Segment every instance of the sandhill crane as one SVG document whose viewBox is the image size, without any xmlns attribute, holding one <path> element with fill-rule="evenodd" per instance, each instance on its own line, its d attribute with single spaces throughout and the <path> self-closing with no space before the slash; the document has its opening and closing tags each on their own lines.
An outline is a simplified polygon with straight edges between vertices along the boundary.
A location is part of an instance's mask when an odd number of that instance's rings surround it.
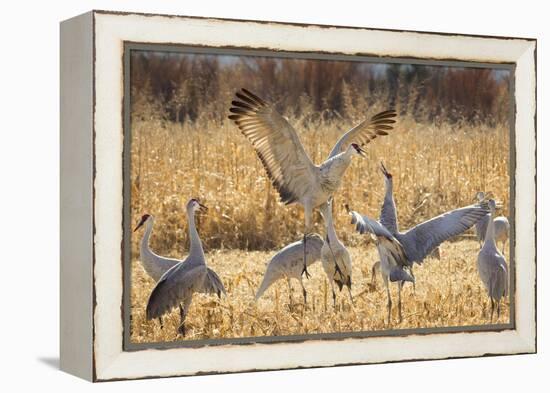
<svg viewBox="0 0 550 393">
<path fill-rule="evenodd" d="M 504 253 L 506 243 L 508 239 L 510 226 L 509 222 L 507 218 L 503 216 L 499 216 L 493 218 L 494 226 L 495 243 L 501 242 L 502 244 L 501 252 Z M 487 230 L 487 227 L 491 216 L 489 213 L 476 223 L 476 234 L 481 248 L 483 244 Z M 483 192 L 478 192 L 476 196 L 477 201 L 482 201 L 486 198 L 486 194 Z"/>
<path fill-rule="evenodd" d="M 380 264 L 381 263 L 379 260 L 375 262 L 371 268 L 371 285 L 374 287 L 376 284 L 376 274 L 381 272 L 380 271 Z M 441 246 L 437 246 L 428 257 L 435 258 L 433 259 L 441 260 Z"/>
<path fill-rule="evenodd" d="M 336 307 L 336 295 L 334 287 L 335 282 L 341 292 L 345 285 L 348 289 L 350 300 L 353 306 L 353 299 L 351 291 L 352 282 L 351 278 L 352 274 L 352 262 L 350 254 L 344 245 L 338 238 L 334 226 L 332 215 L 332 200 L 329 200 L 328 203 L 321 206 L 321 213 L 324 218 L 326 226 L 326 236 L 321 251 L 321 259 L 323 268 L 326 274 L 331 287 L 334 307 Z"/>
<path fill-rule="evenodd" d="M 438 246 L 443 242 L 462 233 L 471 227 L 489 211 L 486 202 L 480 204 L 464 207 L 447 212 L 420 224 L 405 232 L 397 232 L 393 233 L 381 223 L 355 212 L 351 212 L 357 230 L 361 233 L 369 232 L 377 235 L 380 242 L 380 235 L 393 247 L 393 253 L 397 255 L 396 249 L 404 252 L 404 258 L 394 258 L 401 267 L 406 267 L 410 275 L 414 278 L 412 267 L 415 262 L 419 264 Z M 390 276 L 393 270 L 388 270 L 389 261 L 384 268 L 384 257 L 380 254 L 382 276 Z M 391 180 L 391 174 L 387 173 L 386 178 Z M 396 278 L 398 273 L 402 272 L 393 272 Z"/>
<path fill-rule="evenodd" d="M 399 322 L 402 322 L 402 313 L 401 290 L 405 282 L 415 282 L 414 276 L 410 273 L 410 265 L 402 245 L 383 225 L 367 216 L 363 216 L 356 212 L 350 210 L 346 204 L 346 208 L 352 217 L 351 223 L 356 225 L 356 230 L 362 234 L 367 233 L 374 235 L 380 260 L 375 263 L 372 268 L 373 280 L 376 269 L 380 271 L 386 288 L 388 317 L 388 324 L 391 324 L 391 315 L 392 303 L 389 282 L 397 282 L 398 288 L 398 312 Z"/>
<path fill-rule="evenodd" d="M 392 129 L 396 112 L 392 110 L 382 112 L 360 123 L 341 136 L 331 151 L 326 161 L 319 165 L 314 165 L 300 141 L 296 132 L 286 119 L 277 112 L 272 105 L 245 89 L 236 93 L 237 100 L 232 101 L 229 118 L 233 120 L 245 137 L 250 141 L 266 171 L 271 182 L 280 195 L 281 202 L 286 204 L 299 203 L 304 207 L 305 223 L 303 241 L 304 246 L 303 271 L 308 278 L 306 258 L 307 233 L 311 232 L 313 210 L 325 204 L 339 187 L 344 173 L 350 164 L 353 156 L 358 155 L 365 156 L 365 152 L 361 146 L 367 144 L 378 136 L 387 135 L 387 131 Z"/>
<path fill-rule="evenodd" d="M 156 282 L 157 282 L 164 273 L 179 262 L 181 260 L 159 256 L 150 249 L 149 240 L 154 224 L 154 217 L 149 214 L 144 214 L 135 228 L 134 233 L 145 224 L 146 228 L 140 244 L 140 260 L 143 267 L 147 274 Z"/>
<path fill-rule="evenodd" d="M 490 317 L 492 323 L 495 304 L 496 301 L 497 315 L 497 319 L 500 315 L 500 302 L 501 298 L 507 296 L 508 288 L 508 274 L 506 261 L 504 257 L 499 251 L 496 245 L 495 238 L 495 227 L 493 219 L 496 209 L 496 202 L 491 198 L 488 202 L 490 207 L 490 219 L 487 226 L 487 230 L 484 243 L 478 255 L 477 264 L 480 277 L 491 301 L 491 313 Z"/>
<path fill-rule="evenodd" d="M 224 286 L 218 275 L 211 269 L 207 267 L 201 241 L 195 225 L 194 218 L 196 211 L 206 212 L 207 208 L 196 199 L 191 199 L 187 204 L 186 208 L 188 217 L 190 248 L 189 254 L 186 259 L 175 265 L 162 276 L 154 288 L 149 298 L 146 310 L 146 316 L 149 320 L 161 317 L 179 304 L 180 312 L 180 325 L 177 331 L 185 337 L 185 319 L 194 293 L 210 293 L 217 294 L 220 298 L 222 293 L 226 294 Z"/>
<path fill-rule="evenodd" d="M 295 279 L 300 282 L 305 304 L 307 301 L 307 293 L 302 280 L 303 262 L 303 241 L 301 240 L 286 246 L 275 254 L 269 262 L 262 282 L 254 299 L 258 300 L 271 285 L 279 279 L 286 278 L 289 290 L 289 299 L 291 305 L 292 303 L 292 292 L 291 279 Z M 318 234 L 308 234 L 306 250 L 306 263 L 309 266 L 320 260 L 323 240 Z"/>
<path fill-rule="evenodd" d="M 381 162 L 381 171 L 385 178 L 385 184 L 386 192 L 380 215 L 380 223 L 393 235 L 400 241 L 403 246 L 411 268 L 414 262 L 421 264 L 426 257 L 432 254 L 437 247 L 443 242 L 462 233 L 474 225 L 489 212 L 487 204 L 481 201 L 477 205 L 473 205 L 449 211 L 415 226 L 405 232 L 401 232 L 397 221 L 395 203 L 393 197 L 393 177 Z"/>
</svg>

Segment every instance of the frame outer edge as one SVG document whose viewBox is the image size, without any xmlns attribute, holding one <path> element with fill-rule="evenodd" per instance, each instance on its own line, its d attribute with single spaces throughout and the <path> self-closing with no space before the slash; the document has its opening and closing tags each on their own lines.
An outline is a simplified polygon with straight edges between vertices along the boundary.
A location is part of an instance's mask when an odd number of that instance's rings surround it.
<svg viewBox="0 0 550 393">
<path fill-rule="evenodd" d="M 93 75 L 92 51 L 93 45 L 93 13 L 89 12 L 62 22 L 60 26 L 60 369 L 66 372 L 89 381 L 93 380 L 93 356 L 92 293 L 93 289 L 92 272 L 93 238 L 92 227 L 93 196 L 92 143 L 93 117 L 92 109 L 93 95 L 92 85 Z"/>
</svg>

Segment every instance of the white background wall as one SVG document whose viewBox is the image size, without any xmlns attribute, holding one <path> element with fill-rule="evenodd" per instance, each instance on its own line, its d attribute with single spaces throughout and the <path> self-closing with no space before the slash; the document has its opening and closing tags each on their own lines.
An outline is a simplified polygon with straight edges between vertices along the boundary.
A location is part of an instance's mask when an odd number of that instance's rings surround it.
<svg viewBox="0 0 550 393">
<path fill-rule="evenodd" d="M 535 355 L 394 364 L 217 376 L 109 383 L 94 386 L 58 371 L 58 221 L 59 153 L 58 149 L 59 21 L 93 9 L 101 9 L 249 19 L 494 35 L 538 37 L 538 79 L 539 197 L 547 190 L 548 136 L 544 122 L 548 109 L 548 76 L 544 73 L 549 67 L 549 22 L 543 2 L 518 1 L 507 4 L 503 1 L 379 1 L 375 2 L 339 0 L 326 3 L 278 0 L 268 1 L 152 1 L 122 1 L 34 2 L 22 1 L 4 2 L 1 13 L 0 84 L 0 219 L 0 299 L 2 321 L 0 325 L 0 385 L 4 392 L 19 388 L 85 391 L 93 389 L 104 391 L 182 389 L 186 391 L 289 391 L 366 391 L 389 390 L 433 392 L 494 391 L 539 391 L 547 387 L 548 357 L 548 292 L 546 285 L 548 251 L 543 250 L 548 238 L 548 208 L 543 197 L 539 198 L 538 311 L 539 354 Z"/>
</svg>

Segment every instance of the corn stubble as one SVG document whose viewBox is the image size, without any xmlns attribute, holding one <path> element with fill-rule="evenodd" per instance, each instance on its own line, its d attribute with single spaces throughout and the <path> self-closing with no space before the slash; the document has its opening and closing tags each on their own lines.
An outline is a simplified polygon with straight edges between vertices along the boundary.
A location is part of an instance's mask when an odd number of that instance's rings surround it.
<svg viewBox="0 0 550 393">
<path fill-rule="evenodd" d="M 492 191 L 504 205 L 503 215 L 509 216 L 509 138 L 507 125 L 471 125 L 466 122 L 437 125 L 420 123 L 408 116 L 400 116 L 396 127 L 388 136 L 377 139 L 367 146 L 368 159 L 354 161 L 343 179 L 342 187 L 335 197 L 335 224 L 339 237 L 350 250 L 353 260 L 353 292 L 357 302 L 353 308 L 344 293 L 338 296 L 337 311 L 332 304 L 332 296 L 320 263 L 311 267 L 312 279 L 305 280 L 309 304 L 304 309 L 299 284 L 294 282 L 294 304 L 290 305 L 286 282 L 282 280 L 273 285 L 256 304 L 253 300 L 268 261 L 279 248 L 300 238 L 304 213 L 298 205 L 286 206 L 281 204 L 251 146 L 229 121 L 222 122 L 206 119 L 191 123 L 176 123 L 145 117 L 134 119 L 132 124 L 131 213 L 132 224 L 144 213 L 154 214 L 156 221 L 151 240 L 151 249 L 162 255 L 183 258 L 189 249 L 184 204 L 189 197 L 199 197 L 210 209 L 208 215 L 198 218 L 198 229 L 207 254 L 207 263 L 221 276 L 229 296 L 220 300 L 213 296 L 196 295 L 187 317 L 188 333 L 185 339 L 267 336 L 407 328 L 488 324 L 489 301 L 478 277 L 476 263 L 478 244 L 471 233 L 443 245 L 441 261 L 428 258 L 423 266 L 414 270 L 417 280 L 416 293 L 406 284 L 403 294 L 404 321 L 398 325 L 396 309 L 390 325 L 386 320 L 386 295 L 381 278 L 377 276 L 376 289 L 371 284 L 371 266 L 378 258 L 374 244 L 354 232 L 343 206 L 346 202 L 354 209 L 378 218 L 384 191 L 383 178 L 378 169 L 381 159 L 392 174 L 400 228 L 405 229 L 445 211 L 471 204 L 476 190 Z M 175 334 L 180 314 L 176 310 L 165 318 L 163 330 L 157 321 L 145 321 L 145 306 L 154 283 L 145 273 L 138 262 L 141 233 L 132 234 L 132 313 L 131 338 L 133 342 L 156 342 L 183 339 Z M 314 162 L 323 161 L 340 133 L 353 126 L 353 120 L 313 121 L 290 117 L 289 122 L 295 126 L 304 145 Z M 507 300 L 498 322 L 509 321 L 509 309 Z M 322 219 L 316 215 L 316 232 L 324 234 Z M 365 116 L 371 115 L 383 108 L 374 107 Z M 391 288 L 396 307 L 396 288 Z"/>
</svg>

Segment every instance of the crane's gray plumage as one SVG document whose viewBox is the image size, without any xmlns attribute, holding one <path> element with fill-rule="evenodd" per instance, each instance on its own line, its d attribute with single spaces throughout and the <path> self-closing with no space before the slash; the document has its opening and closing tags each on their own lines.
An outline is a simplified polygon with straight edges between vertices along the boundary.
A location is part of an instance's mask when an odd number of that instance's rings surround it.
<svg viewBox="0 0 550 393">
<path fill-rule="evenodd" d="M 147 274 L 156 282 L 160 279 L 163 274 L 176 264 L 180 262 L 180 260 L 161 256 L 158 255 L 151 250 L 149 244 L 149 240 L 154 224 L 154 217 L 149 214 L 144 214 L 141 218 L 138 224 L 134 230 L 135 233 L 141 226 L 146 225 L 146 228 L 140 244 L 140 261 Z"/>
<path fill-rule="evenodd" d="M 356 225 L 356 230 L 361 233 L 373 233 L 377 238 L 377 246 L 381 261 L 380 270 L 385 281 L 388 295 L 388 308 L 391 312 L 391 300 L 387 281 L 398 281 L 400 298 L 401 287 L 405 281 L 415 282 L 412 270 L 414 263 L 421 264 L 425 258 L 429 255 L 443 242 L 464 232 L 471 227 L 481 218 L 489 212 L 487 204 L 483 202 L 477 205 L 468 206 L 450 211 L 417 225 L 404 233 L 399 231 L 393 194 L 393 178 L 382 163 L 381 170 L 385 177 L 386 192 L 379 222 L 356 212 L 351 212 L 352 218 L 352 223 Z M 401 320 L 401 301 L 399 297 L 399 319 Z"/>
<path fill-rule="evenodd" d="M 292 295 L 290 279 L 295 279 L 299 281 L 301 285 L 305 302 L 307 299 L 306 291 L 302 280 L 303 260 L 303 240 L 292 243 L 284 247 L 275 254 L 268 263 L 262 282 L 256 294 L 255 299 L 258 300 L 273 283 L 286 277 L 289 288 L 289 295 L 290 303 L 292 303 Z M 317 234 L 309 234 L 307 238 L 306 253 L 306 262 L 308 267 L 320 260 L 323 239 Z"/>
<path fill-rule="evenodd" d="M 403 233 L 396 236 L 401 242 L 410 261 L 420 263 L 437 247 L 443 242 L 466 231 L 470 228 L 481 218 L 486 214 L 487 209 L 479 205 L 472 205 L 444 213 L 438 216 L 420 224 Z"/>
<path fill-rule="evenodd" d="M 386 135 L 395 121 L 396 112 L 391 110 L 382 112 L 356 126 L 342 136 L 331 151 L 327 160 L 320 165 L 314 165 L 308 156 L 296 132 L 284 117 L 279 114 L 271 105 L 245 88 L 236 93 L 237 100 L 232 101 L 229 118 L 233 120 L 243 134 L 252 144 L 273 185 L 278 192 L 282 202 L 286 204 L 299 203 L 304 207 L 305 225 L 303 241 L 304 241 L 303 272 L 308 276 L 305 252 L 307 241 L 306 235 L 311 230 L 313 209 L 325 205 L 339 187 L 344 173 L 350 164 L 353 156 L 365 154 L 361 146 L 367 144 L 378 136 Z"/>
<path fill-rule="evenodd" d="M 410 229 L 404 232 L 400 232 L 397 221 L 395 203 L 393 199 L 393 178 L 382 163 L 381 170 L 385 177 L 385 182 L 386 192 L 382 209 L 381 220 L 382 224 L 402 245 L 408 260 L 408 265 L 412 267 L 414 262 L 421 264 L 425 258 L 431 254 L 441 243 L 464 232 L 473 226 L 489 212 L 488 206 L 481 201 L 479 204 L 469 206 L 449 211 L 417 225 Z"/>
<path fill-rule="evenodd" d="M 380 219 L 379 218 L 380 223 L 392 233 L 399 233 L 395 201 L 393 197 L 393 185 L 392 176 L 386 169 L 383 163 L 381 161 L 381 170 L 387 180 L 385 182 L 386 190 L 381 210 Z"/>
<path fill-rule="evenodd" d="M 496 243 L 501 242 L 502 244 L 501 252 L 504 253 L 504 249 L 509 235 L 510 226 L 509 222 L 507 218 L 503 216 L 493 217 L 494 229 L 495 241 Z M 476 223 L 476 235 L 480 244 L 480 249 L 485 239 L 485 235 L 487 231 L 487 227 L 490 219 L 490 214 L 488 214 L 485 216 Z M 483 201 L 486 197 L 485 192 L 478 192 L 476 195 L 476 199 L 479 201 Z"/>
<path fill-rule="evenodd" d="M 336 307 L 336 293 L 334 287 L 335 283 L 338 287 L 341 292 L 343 287 L 347 287 L 351 303 L 353 304 L 353 297 L 351 292 L 352 282 L 352 260 L 349 252 L 342 242 L 338 238 L 334 226 L 332 215 L 332 200 L 329 200 L 326 206 L 326 209 L 324 204 L 321 211 L 325 222 L 326 232 L 325 240 L 321 250 L 321 259 L 323 268 L 327 276 L 332 292 L 334 306 Z"/>
<path fill-rule="evenodd" d="M 178 329 L 179 334 L 185 335 L 185 319 L 194 293 L 211 293 L 220 296 L 226 293 L 223 283 L 217 274 L 211 269 L 207 267 L 201 241 L 195 226 L 194 220 L 195 210 L 206 210 L 205 206 L 201 204 L 195 199 L 191 199 L 187 205 L 187 211 L 189 227 L 190 249 L 188 257 L 171 268 L 161 277 L 150 295 L 146 309 L 146 315 L 147 319 L 161 318 L 165 313 L 169 312 L 176 306 L 180 305 L 180 325 Z"/>
<path fill-rule="evenodd" d="M 492 320 L 496 301 L 497 305 L 497 315 L 500 316 L 500 299 L 508 295 L 508 270 L 505 258 L 499 251 L 495 242 L 494 224 L 492 221 L 496 208 L 495 200 L 490 199 L 489 204 L 491 211 L 491 218 L 488 223 L 487 230 L 485 237 L 485 241 L 478 255 L 477 263 L 479 275 L 484 286 L 491 300 L 491 322 Z"/>
<path fill-rule="evenodd" d="M 399 321 L 402 320 L 401 290 L 404 283 L 408 281 L 414 283 L 414 277 L 411 273 L 407 258 L 403 247 L 397 238 L 396 238 L 380 223 L 366 216 L 351 210 L 347 208 L 352 218 L 351 224 L 355 224 L 357 232 L 364 234 L 367 233 L 374 235 L 379 256 L 381 261 L 375 263 L 372 269 L 373 279 L 376 270 L 380 270 L 386 289 L 387 296 L 388 324 L 391 322 L 391 313 L 392 303 L 389 282 L 397 282 L 398 286 L 398 311 Z"/>
</svg>

